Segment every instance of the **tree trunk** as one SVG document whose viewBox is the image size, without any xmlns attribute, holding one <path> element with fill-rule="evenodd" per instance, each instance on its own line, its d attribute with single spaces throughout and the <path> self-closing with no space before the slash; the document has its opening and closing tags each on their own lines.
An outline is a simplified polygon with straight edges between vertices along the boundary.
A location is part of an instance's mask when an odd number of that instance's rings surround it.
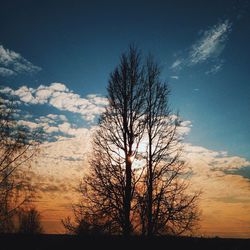
<svg viewBox="0 0 250 250">
<path fill-rule="evenodd" d="M 126 181 L 125 192 L 124 211 L 124 227 L 123 232 L 124 236 L 129 236 L 131 232 L 130 216 L 131 204 L 131 185 L 132 181 L 131 168 L 131 163 L 130 156 L 128 156 L 126 162 Z"/>
<path fill-rule="evenodd" d="M 147 207 L 148 212 L 147 216 L 148 221 L 148 225 L 147 232 L 148 236 L 152 236 L 153 227 L 152 222 L 152 200 L 153 184 L 153 180 L 152 163 L 152 146 L 151 135 L 149 138 L 149 155 L 148 170 L 149 174 L 148 179 L 148 209 Z"/>
</svg>

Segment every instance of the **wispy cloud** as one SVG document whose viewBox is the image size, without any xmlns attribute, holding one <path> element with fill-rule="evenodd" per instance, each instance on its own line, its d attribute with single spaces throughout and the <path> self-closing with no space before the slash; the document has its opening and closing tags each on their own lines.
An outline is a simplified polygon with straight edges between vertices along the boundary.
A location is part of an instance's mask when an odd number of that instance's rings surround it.
<svg viewBox="0 0 250 250">
<path fill-rule="evenodd" d="M 37 88 L 32 88 L 25 86 L 20 87 L 16 90 L 6 87 L 0 89 L 0 92 L 6 93 L 10 95 L 18 97 L 23 103 L 28 104 L 48 104 L 60 110 L 67 111 L 80 114 L 84 120 L 89 121 L 93 121 L 97 115 L 104 111 L 104 108 L 107 103 L 107 99 L 98 95 L 94 94 L 88 95 L 84 98 L 77 94 L 69 90 L 64 84 L 60 83 L 52 83 L 50 86 L 41 85 Z"/>
<path fill-rule="evenodd" d="M 187 53 L 180 57 L 176 59 L 173 63 L 170 68 L 173 70 L 179 70 L 186 66 L 186 67 L 190 67 L 210 61 L 217 64 L 211 70 L 212 73 L 217 73 L 222 67 L 221 59 L 219 64 L 218 59 L 224 49 L 230 33 L 232 29 L 232 23 L 228 20 L 224 20 L 226 21 L 221 21 L 217 23 L 217 24 L 202 32 L 201 33 L 200 38 L 196 41 L 187 49 Z"/>
<path fill-rule="evenodd" d="M 0 46 L 0 76 L 7 77 L 7 76 L 11 76 L 19 74 L 28 73 L 28 74 L 35 73 L 41 70 L 41 68 L 32 64 L 32 63 L 23 57 L 20 54 L 8 49 L 5 49 L 1 44 Z"/>
<path fill-rule="evenodd" d="M 220 22 L 216 25 L 204 32 L 202 37 L 195 43 L 192 46 L 189 55 L 189 62 L 192 66 L 193 65 L 204 62 L 205 61 L 212 57 L 216 57 L 220 55 L 223 50 L 225 46 L 225 43 L 228 37 L 228 35 L 231 30 L 231 24 L 228 19 L 223 22 Z"/>
<path fill-rule="evenodd" d="M 184 63 L 184 60 L 177 58 L 179 59 L 176 59 L 173 63 L 170 68 L 174 70 L 178 69 L 182 69 L 181 68 Z"/>
<path fill-rule="evenodd" d="M 179 76 L 174 75 L 170 77 L 173 79 L 178 80 L 179 78 Z"/>
<path fill-rule="evenodd" d="M 212 66 L 212 67 L 204 73 L 208 74 L 215 74 L 221 70 L 223 66 L 224 62 L 224 60 L 222 60 Z"/>
<path fill-rule="evenodd" d="M 16 71 L 15 73 L 13 70 L 2 67 L 0 67 L 0 76 L 6 77 L 14 75 L 16 75 Z"/>
</svg>

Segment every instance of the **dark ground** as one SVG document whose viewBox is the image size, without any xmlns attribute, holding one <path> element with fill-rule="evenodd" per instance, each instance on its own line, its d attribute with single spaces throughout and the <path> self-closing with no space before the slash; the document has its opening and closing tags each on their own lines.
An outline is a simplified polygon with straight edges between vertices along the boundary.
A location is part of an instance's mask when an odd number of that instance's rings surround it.
<svg viewBox="0 0 250 250">
<path fill-rule="evenodd" d="M 118 250 L 123 249 L 150 249 L 155 250 L 162 249 L 179 250 L 177 249 L 206 250 L 250 250 L 250 239 L 235 239 L 213 238 L 199 238 L 181 237 L 177 238 L 171 237 L 157 237 L 149 239 L 140 237 L 132 237 L 128 239 L 120 237 L 104 237 L 92 236 L 80 237 L 69 235 L 21 235 L 9 234 L 7 235 L 0 235 L 0 250 L 18 249 L 23 250 L 30 249 L 34 250 L 55 249 L 67 249 L 72 250 L 85 249 L 89 250 L 96 249 L 114 249 Z"/>
</svg>

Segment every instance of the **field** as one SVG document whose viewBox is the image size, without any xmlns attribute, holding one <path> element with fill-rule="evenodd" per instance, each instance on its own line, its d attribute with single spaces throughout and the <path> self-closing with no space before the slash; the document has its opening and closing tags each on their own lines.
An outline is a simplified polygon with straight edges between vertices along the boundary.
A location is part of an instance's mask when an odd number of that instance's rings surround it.
<svg viewBox="0 0 250 250">
<path fill-rule="evenodd" d="M 150 249 L 154 250 L 159 249 L 171 249 L 176 250 L 180 249 L 205 250 L 250 250 L 250 239 L 236 239 L 214 238 L 203 238 L 181 237 L 176 238 L 174 237 L 157 237 L 149 239 L 141 237 L 132 237 L 128 239 L 120 237 L 99 237 L 97 236 L 93 237 L 89 236 L 83 237 L 79 237 L 71 235 L 21 235 L 9 234 L 7 235 L 0 235 L 0 240 L 1 244 L 0 249 L 6 250 L 19 249 L 25 250 L 26 249 L 38 250 L 49 249 L 68 249 L 72 250 L 83 249 L 125 249 Z"/>
</svg>

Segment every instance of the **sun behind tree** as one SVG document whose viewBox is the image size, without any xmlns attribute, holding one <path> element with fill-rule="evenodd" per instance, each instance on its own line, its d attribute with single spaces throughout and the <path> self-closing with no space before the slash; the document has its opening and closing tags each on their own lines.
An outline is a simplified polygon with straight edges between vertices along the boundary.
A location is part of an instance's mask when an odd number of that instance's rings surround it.
<svg viewBox="0 0 250 250">
<path fill-rule="evenodd" d="M 152 236 L 162 234 L 181 234 L 192 230 L 198 220 L 197 200 L 199 193 L 187 195 L 188 184 L 183 180 L 185 164 L 181 156 L 180 135 L 177 131 L 181 121 L 178 116 L 171 111 L 168 101 L 170 92 L 167 83 L 160 81 L 160 69 L 150 56 L 143 62 L 140 54 L 137 48 L 130 46 L 129 51 L 121 56 L 120 63 L 110 75 L 108 87 L 108 104 L 100 119 L 99 124 L 93 136 L 92 151 L 89 162 L 90 166 L 89 171 L 85 176 L 80 186 L 80 190 L 82 197 L 81 203 L 74 206 L 74 213 L 80 222 L 88 217 L 97 220 L 105 234 L 121 234 L 125 236 L 136 234 Z"/>
</svg>

